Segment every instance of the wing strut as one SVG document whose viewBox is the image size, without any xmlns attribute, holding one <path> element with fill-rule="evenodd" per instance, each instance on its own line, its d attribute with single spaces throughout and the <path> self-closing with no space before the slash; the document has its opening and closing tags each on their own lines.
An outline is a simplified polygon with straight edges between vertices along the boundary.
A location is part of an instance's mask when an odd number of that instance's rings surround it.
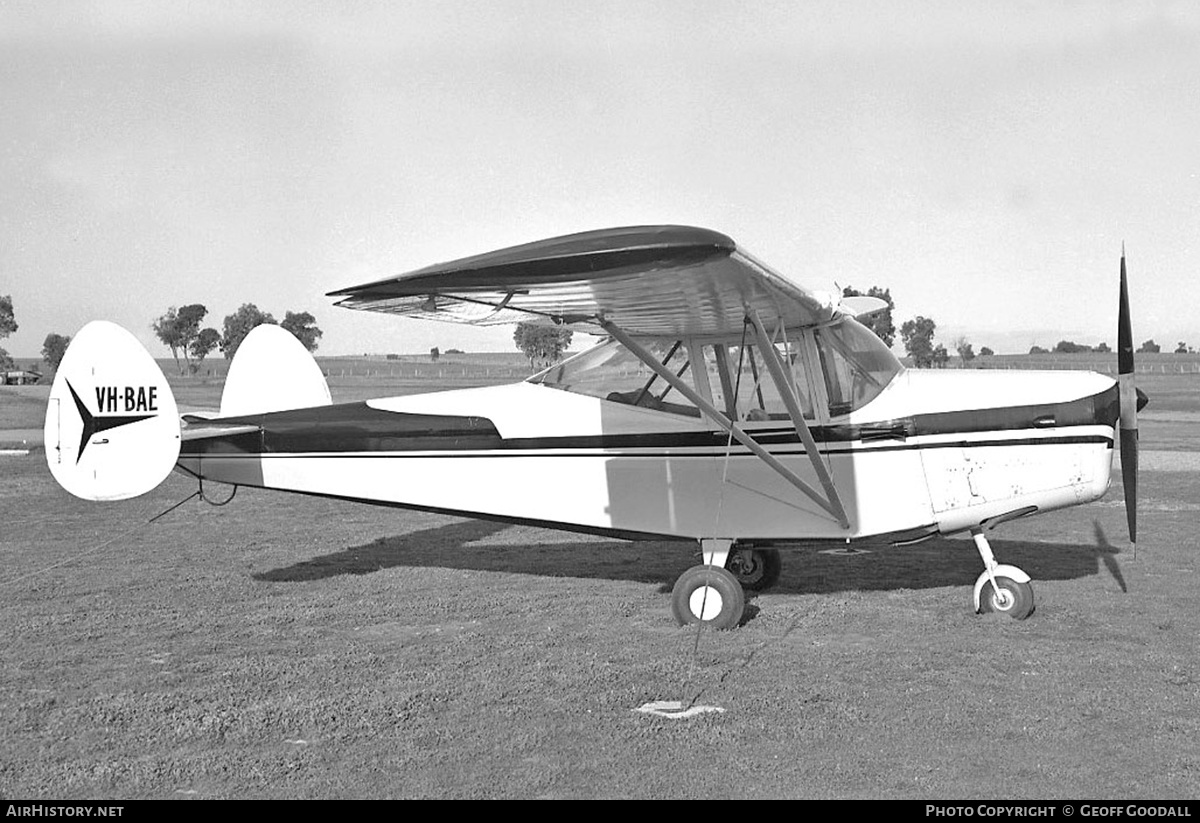
<svg viewBox="0 0 1200 823">
<path fill-rule="evenodd" d="M 813 437 L 796 399 L 796 389 L 790 378 L 790 371 L 786 370 L 756 311 L 747 306 L 747 317 L 753 324 L 764 362 L 774 381 L 787 409 L 815 472 L 828 498 L 831 513 L 836 517 L 843 528 L 848 529 L 849 523 L 845 510 L 831 477 L 822 461 Z"/>
<path fill-rule="evenodd" d="M 710 420 L 732 435 L 736 440 L 807 496 L 823 510 L 834 517 L 842 527 L 848 529 L 849 525 L 836 493 L 828 500 L 761 446 L 735 422 L 730 420 L 677 376 L 630 336 L 611 321 L 601 318 L 600 323 L 603 328 L 664 380 L 700 409 Z M 809 457 L 820 464 L 813 445 Z M 822 465 L 817 473 L 820 478 L 825 469 Z M 810 434 L 807 442 L 813 442 Z"/>
</svg>

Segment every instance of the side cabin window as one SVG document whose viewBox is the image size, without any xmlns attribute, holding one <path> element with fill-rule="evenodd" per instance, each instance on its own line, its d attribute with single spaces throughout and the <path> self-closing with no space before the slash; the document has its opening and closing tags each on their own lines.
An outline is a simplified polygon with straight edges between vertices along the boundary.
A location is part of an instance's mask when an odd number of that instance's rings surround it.
<svg viewBox="0 0 1200 823">
<path fill-rule="evenodd" d="M 772 346 L 789 384 L 783 390 L 794 396 L 805 419 L 816 420 L 821 388 L 825 393 L 829 418 L 847 414 L 871 402 L 903 368 L 897 359 L 876 335 L 850 318 L 826 326 L 796 332 L 787 342 L 779 341 Z M 739 337 L 727 341 L 641 340 L 652 356 L 729 418 L 744 423 L 791 420 L 783 395 L 764 359 L 773 354 Z M 529 378 L 529 382 L 618 403 L 701 419 L 702 411 L 617 341 L 611 339 Z M 692 355 L 703 362 L 696 366 L 691 361 Z"/>
<path fill-rule="evenodd" d="M 642 341 L 646 348 L 656 359 L 733 420 L 749 423 L 790 420 L 788 409 L 764 359 L 764 353 L 754 344 L 741 345 L 740 336 L 733 344 L 676 340 Z M 698 408 L 615 340 L 609 340 L 529 378 L 528 382 L 616 402 L 673 414 L 703 417 Z M 812 394 L 803 354 L 803 338 L 774 345 L 778 358 L 785 366 L 804 414 L 809 420 L 814 418 Z M 698 373 L 691 361 L 691 353 L 704 359 Z"/>
<path fill-rule="evenodd" d="M 867 404 L 877 396 L 901 370 L 902 366 L 886 345 L 871 331 L 853 319 L 848 318 L 832 325 L 819 328 L 813 332 L 824 378 L 830 416 L 835 417 L 847 414 Z"/>
<path fill-rule="evenodd" d="M 529 378 L 529 382 L 629 405 L 694 417 L 702 416 L 699 409 L 615 340 L 611 339 Z M 660 341 L 646 341 L 645 346 L 657 359 L 674 373 L 693 385 L 687 347 L 683 341 Z"/>
<path fill-rule="evenodd" d="M 786 403 L 764 360 L 764 352 L 755 344 L 740 345 L 740 339 L 736 344 L 726 345 L 718 344 L 706 347 L 714 404 L 735 420 L 745 422 L 755 422 L 791 419 Z M 805 419 L 814 419 L 812 397 L 807 374 L 804 364 L 802 340 L 796 339 L 786 343 L 776 343 L 774 347 L 779 360 L 784 366 Z"/>
</svg>

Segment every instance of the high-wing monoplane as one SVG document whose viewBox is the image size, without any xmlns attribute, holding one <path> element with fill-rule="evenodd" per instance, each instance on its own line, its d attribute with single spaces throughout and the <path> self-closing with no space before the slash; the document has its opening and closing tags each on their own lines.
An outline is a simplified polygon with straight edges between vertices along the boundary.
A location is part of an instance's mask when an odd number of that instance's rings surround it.
<svg viewBox="0 0 1200 823">
<path fill-rule="evenodd" d="M 218 414 L 180 416 L 163 373 L 132 335 L 111 323 L 93 322 L 78 332 L 55 377 L 44 427 L 49 469 L 67 491 L 89 500 L 125 499 L 153 489 L 174 468 L 200 480 L 548 527 L 634 540 L 687 540 L 699 548 L 704 561 L 681 574 L 671 595 L 678 622 L 732 628 L 742 620 L 746 590 L 762 590 L 778 580 L 782 550 L 819 541 L 885 540 L 899 547 L 939 535 L 970 532 L 984 566 L 973 591 L 975 609 L 1025 618 L 1035 609 L 1029 575 L 995 558 L 985 533 L 1004 522 L 1099 499 L 1109 487 L 1115 442 L 1120 444 L 1130 539 L 1136 540 L 1137 407 L 1124 261 L 1121 257 L 1118 381 L 1092 372 L 908 369 L 856 318 L 885 307 L 877 298 L 839 298 L 800 287 L 715 231 L 678 225 L 597 230 L 504 249 L 334 291 L 339 307 L 466 323 L 499 324 L 532 320 L 599 335 L 597 345 L 516 384 L 333 404 L 321 369 L 297 340 L 277 326 L 259 326 L 245 339 L 230 366 Z"/>
</svg>

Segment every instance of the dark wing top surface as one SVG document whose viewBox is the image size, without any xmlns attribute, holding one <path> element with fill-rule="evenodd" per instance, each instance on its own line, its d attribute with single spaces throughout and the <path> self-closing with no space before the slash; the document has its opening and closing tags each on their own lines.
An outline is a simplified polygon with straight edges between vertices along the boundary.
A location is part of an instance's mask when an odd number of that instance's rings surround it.
<svg viewBox="0 0 1200 823">
<path fill-rule="evenodd" d="M 682 226 L 656 226 L 607 229 L 548 239 L 422 268 L 413 272 L 331 292 L 328 296 L 341 298 L 337 306 L 482 325 L 510 323 L 540 318 L 596 333 L 600 316 L 633 334 L 659 337 L 740 333 L 747 305 L 757 310 L 765 322 L 793 327 L 827 321 L 835 311 L 829 297 L 800 288 L 739 249 L 731 238 L 711 230 Z"/>
</svg>

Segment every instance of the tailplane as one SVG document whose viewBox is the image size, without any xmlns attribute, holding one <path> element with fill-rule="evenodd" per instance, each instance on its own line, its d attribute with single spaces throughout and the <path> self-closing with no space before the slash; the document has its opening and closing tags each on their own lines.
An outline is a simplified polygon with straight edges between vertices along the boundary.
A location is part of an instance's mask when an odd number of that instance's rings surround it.
<svg viewBox="0 0 1200 823">
<path fill-rule="evenodd" d="M 120 500 L 138 496 L 156 487 L 174 468 L 180 449 L 180 428 L 176 403 L 166 379 L 154 360 L 131 333 L 113 323 L 97 321 L 88 324 L 74 337 L 57 370 L 51 390 L 44 428 L 45 454 L 50 469 L 57 482 L 72 495 L 88 500 Z"/>
</svg>

